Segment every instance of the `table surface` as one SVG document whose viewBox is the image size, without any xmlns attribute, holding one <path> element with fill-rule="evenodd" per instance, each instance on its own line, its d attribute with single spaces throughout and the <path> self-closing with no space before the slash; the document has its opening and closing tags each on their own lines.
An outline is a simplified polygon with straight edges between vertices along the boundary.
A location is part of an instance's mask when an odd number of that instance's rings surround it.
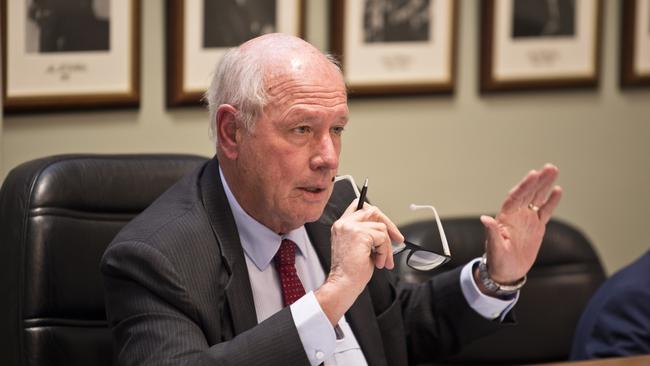
<svg viewBox="0 0 650 366">
<path fill-rule="evenodd" d="M 567 366 L 571 365 L 580 366 L 615 366 L 619 365 L 632 366 L 650 366 L 650 355 L 641 355 L 643 356 L 622 357 L 599 359 L 583 361 L 563 362 L 557 363 L 543 364 L 546 366 L 551 366 L 555 365 L 558 366 L 562 365 Z"/>
</svg>

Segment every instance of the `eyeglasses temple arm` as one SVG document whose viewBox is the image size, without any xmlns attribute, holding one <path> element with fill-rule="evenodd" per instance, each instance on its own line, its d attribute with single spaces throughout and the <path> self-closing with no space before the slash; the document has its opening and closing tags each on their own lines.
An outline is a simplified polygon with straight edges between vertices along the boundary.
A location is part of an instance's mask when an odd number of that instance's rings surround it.
<svg viewBox="0 0 650 366">
<path fill-rule="evenodd" d="M 338 175 L 340 176 L 336 176 L 334 180 L 335 183 L 342 180 L 348 180 L 351 184 L 355 193 L 356 197 L 358 198 L 360 197 L 360 193 L 357 185 L 356 184 L 356 183 L 351 175 Z"/>
<path fill-rule="evenodd" d="M 440 235 L 441 241 L 445 255 L 451 256 L 447 240 L 446 235 L 442 226 L 440 218 L 436 210 L 433 206 L 427 205 L 421 205 L 411 204 L 410 207 L 411 210 L 424 209 L 429 209 L 433 211 L 436 222 Z"/>
</svg>

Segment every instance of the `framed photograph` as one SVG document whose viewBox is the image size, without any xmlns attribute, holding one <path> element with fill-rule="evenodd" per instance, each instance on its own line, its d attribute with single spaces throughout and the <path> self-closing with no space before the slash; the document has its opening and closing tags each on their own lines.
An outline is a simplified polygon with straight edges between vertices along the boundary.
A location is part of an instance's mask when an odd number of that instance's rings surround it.
<svg viewBox="0 0 650 366">
<path fill-rule="evenodd" d="M 598 85 L 601 0 L 483 0 L 481 26 L 481 91 L 491 91 L 575 87 L 589 87 Z"/>
<path fill-rule="evenodd" d="M 621 85 L 625 87 L 632 86 L 646 86 L 650 85 L 650 0 L 624 0 L 623 5 L 622 31 L 621 52 Z"/>
<path fill-rule="evenodd" d="M 136 106 L 139 102 L 139 41 L 140 37 L 139 18 L 140 0 L 88 0 L 78 1 L 56 0 L 36 0 L 12 1 L 2 0 L 2 14 L 3 98 L 4 110 L 8 112 L 28 112 L 44 110 Z"/>
<path fill-rule="evenodd" d="M 227 50 L 262 34 L 277 32 L 303 37 L 304 0 L 167 0 L 167 106 L 199 105 L 203 94 L 209 85 L 211 75 L 217 63 Z"/>
<path fill-rule="evenodd" d="M 333 0 L 331 15 L 331 50 L 341 61 L 344 75 L 352 96 L 357 95 L 400 94 L 443 92 L 452 92 L 454 87 L 455 66 L 456 0 L 365 0 L 355 1 Z"/>
</svg>

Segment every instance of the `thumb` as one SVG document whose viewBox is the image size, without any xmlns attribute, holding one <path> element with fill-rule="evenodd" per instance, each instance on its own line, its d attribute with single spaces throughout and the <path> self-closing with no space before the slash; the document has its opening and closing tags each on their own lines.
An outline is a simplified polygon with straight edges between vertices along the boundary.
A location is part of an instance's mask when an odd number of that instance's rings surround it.
<svg viewBox="0 0 650 366">
<path fill-rule="evenodd" d="M 342 215 L 342 216 L 346 216 L 355 212 L 358 202 L 359 198 L 355 198 L 346 209 Z"/>
<path fill-rule="evenodd" d="M 485 227 L 486 245 L 486 253 L 490 253 L 492 248 L 500 239 L 499 227 L 497 221 L 493 217 L 485 215 L 481 215 L 480 220 Z"/>
</svg>

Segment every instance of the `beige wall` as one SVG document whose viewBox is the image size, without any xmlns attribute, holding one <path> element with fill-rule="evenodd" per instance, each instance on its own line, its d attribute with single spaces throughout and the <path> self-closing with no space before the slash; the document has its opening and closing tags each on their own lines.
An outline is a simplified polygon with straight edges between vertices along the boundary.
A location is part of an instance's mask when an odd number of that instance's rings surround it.
<svg viewBox="0 0 650 366">
<path fill-rule="evenodd" d="M 566 190 L 556 217 L 575 223 L 592 239 L 610 272 L 631 261 L 650 246 L 646 228 L 650 204 L 650 91 L 621 91 L 617 82 L 619 21 L 618 2 L 605 1 L 601 84 L 596 90 L 543 92 L 482 96 L 477 93 L 478 43 L 478 1 L 460 1 L 457 91 L 455 95 L 350 100 L 351 123 L 346 133 L 340 172 L 353 174 L 359 180 L 370 177 L 370 198 L 399 223 L 425 216 L 414 216 L 406 209 L 410 202 L 435 204 L 443 216 L 449 216 L 495 212 L 509 188 L 527 171 L 548 161 L 556 163 L 561 169 L 560 183 Z M 18 116 L 5 116 L 0 122 L 1 177 L 13 167 L 27 160 L 47 155 L 72 152 L 184 152 L 211 155 L 212 148 L 208 139 L 206 113 L 199 108 L 167 110 L 164 105 L 164 2 L 143 0 L 142 103 L 138 110 L 129 110 Z M 309 0 L 308 39 L 323 49 L 327 45 L 326 0 Z"/>
</svg>

